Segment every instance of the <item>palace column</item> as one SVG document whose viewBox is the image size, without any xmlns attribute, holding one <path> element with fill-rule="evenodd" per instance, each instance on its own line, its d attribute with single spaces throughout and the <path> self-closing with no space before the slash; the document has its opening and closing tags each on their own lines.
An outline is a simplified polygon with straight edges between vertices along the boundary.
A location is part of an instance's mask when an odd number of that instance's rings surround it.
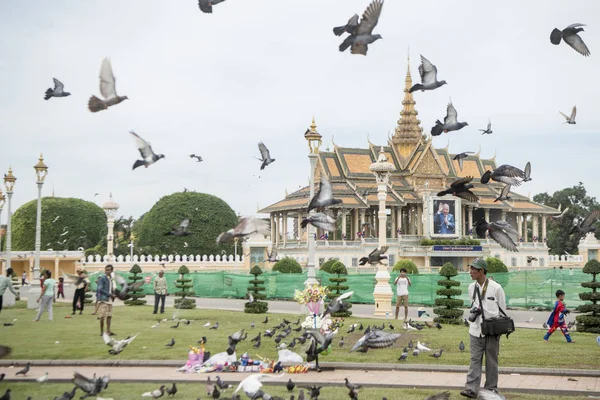
<svg viewBox="0 0 600 400">
<path fill-rule="evenodd" d="M 396 215 L 396 207 L 390 207 L 391 211 L 390 215 L 391 221 L 391 229 L 390 236 L 391 238 L 395 238 L 397 236 L 396 231 L 397 220 Z"/>
<path fill-rule="evenodd" d="M 420 203 L 416 208 L 416 219 L 415 219 L 417 227 L 417 235 L 422 237 L 423 225 L 422 215 L 423 211 L 423 207 Z"/>
<path fill-rule="evenodd" d="M 484 211 L 485 220 L 489 223 L 491 222 L 490 219 L 490 209 L 485 208 Z"/>
<path fill-rule="evenodd" d="M 410 235 L 416 235 L 416 231 L 415 230 L 416 226 L 415 222 L 416 218 L 415 214 L 416 214 L 415 208 L 417 208 L 413 205 L 410 206 L 409 219 L 409 227 L 410 225 L 409 231 Z"/>
<path fill-rule="evenodd" d="M 353 210 L 352 221 L 352 239 L 353 237 L 355 241 L 356 240 L 358 239 L 357 235 L 359 222 L 359 209 L 355 209 Z"/>
<path fill-rule="evenodd" d="M 502 209 L 501 212 L 501 219 L 502 221 L 506 221 L 507 215 L 507 211 L 504 209 Z"/>
<path fill-rule="evenodd" d="M 342 212 L 342 223 L 341 230 L 342 238 L 344 238 L 346 236 L 347 232 L 347 211 L 345 208 Z"/>
<path fill-rule="evenodd" d="M 365 222 L 366 214 L 366 209 L 361 209 L 360 212 L 360 224 L 359 231 L 362 231 L 366 221 Z"/>
<path fill-rule="evenodd" d="M 279 219 L 279 215 L 278 213 L 275 217 L 275 229 L 272 229 L 272 233 L 273 232 L 275 236 L 275 239 L 274 243 L 277 248 L 279 245 L 279 234 L 280 226 Z"/>
<path fill-rule="evenodd" d="M 283 245 L 285 246 L 287 242 L 287 222 L 288 224 L 287 216 L 287 212 L 285 212 L 282 217 L 283 219 Z"/>
<path fill-rule="evenodd" d="M 516 215 L 517 221 L 517 228 L 518 234 L 522 239 L 523 235 L 523 216 L 521 213 L 517 213 Z"/>
<path fill-rule="evenodd" d="M 398 222 L 396 233 L 396 237 L 397 237 L 401 236 L 397 234 L 397 230 L 399 229 L 402 230 L 403 226 L 403 220 L 402 222 L 403 215 L 402 210 L 402 206 L 396 209 L 396 218 Z"/>
<path fill-rule="evenodd" d="M 532 240 L 533 238 L 533 237 L 537 237 L 538 242 L 539 241 L 539 237 L 538 220 L 538 216 L 537 214 L 533 214 L 531 215 L 532 219 Z"/>
<path fill-rule="evenodd" d="M 467 233 L 471 230 L 473 229 L 473 206 L 468 206 L 468 220 L 469 226 L 467 230 Z"/>
<path fill-rule="evenodd" d="M 298 241 L 301 241 L 303 234 L 303 230 L 301 226 L 302 218 L 302 212 L 300 211 L 298 211 L 297 218 L 297 233 Z"/>
<path fill-rule="evenodd" d="M 386 224 L 387 217 L 386 210 L 387 188 L 391 171 L 395 170 L 394 165 L 388 162 L 382 145 L 379 152 L 379 156 L 377 161 L 370 165 L 370 169 L 375 175 L 378 189 L 377 196 L 379 203 L 379 207 L 378 218 L 379 222 L 378 227 L 378 244 L 380 249 L 387 245 Z M 378 269 L 375 278 L 377 282 L 373 292 L 375 303 L 374 315 L 382 317 L 392 317 L 392 307 L 391 305 L 393 294 L 391 287 L 389 283 L 390 276 L 386 264 L 380 263 L 376 265 Z"/>
<path fill-rule="evenodd" d="M 541 242 L 544 243 L 546 242 L 543 240 L 547 237 L 546 224 L 546 215 L 543 215 L 542 218 L 542 233 Z"/>
<path fill-rule="evenodd" d="M 524 242 L 528 242 L 528 225 L 527 218 L 524 214 L 523 232 L 523 236 Z"/>
<path fill-rule="evenodd" d="M 271 236 L 272 244 L 275 244 L 276 242 L 277 233 L 276 229 L 275 218 L 275 214 L 271 212 L 270 216 Z"/>
</svg>

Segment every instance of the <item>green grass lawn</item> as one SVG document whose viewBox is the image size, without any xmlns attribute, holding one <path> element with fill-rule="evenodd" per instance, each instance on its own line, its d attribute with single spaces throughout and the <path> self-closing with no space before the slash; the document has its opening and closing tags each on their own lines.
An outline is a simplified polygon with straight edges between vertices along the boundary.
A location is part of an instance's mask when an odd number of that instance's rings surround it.
<svg viewBox="0 0 600 400">
<path fill-rule="evenodd" d="M 277 358 L 276 346 L 272 339 L 264 338 L 260 349 L 254 349 L 249 340 L 266 327 L 271 328 L 285 318 L 296 322 L 298 315 L 269 314 L 269 323 L 265 326 L 262 322 L 266 316 L 227 311 L 207 310 L 180 310 L 178 317 L 193 320 L 190 325 L 181 324 L 176 330 L 169 327 L 175 324 L 170 320 L 153 329 L 150 327 L 158 321 L 150 306 L 124 307 L 114 307 L 113 330 L 119 338 L 140 333 L 134 342 L 121 354 L 114 356 L 110 355 L 100 336 L 99 321 L 89 313 L 94 309 L 88 306 L 84 315 L 70 316 L 71 307 L 59 302 L 54 309 L 55 321 L 49 322 L 45 313 L 40 322 L 33 322 L 35 311 L 26 309 L 20 304 L 15 307 L 4 309 L 0 315 L 0 324 L 15 320 L 13 326 L 7 327 L 0 325 L 0 343 L 12 345 L 14 351 L 8 358 L 21 360 L 40 359 L 92 359 L 107 360 L 130 359 L 167 360 L 187 360 L 188 345 L 194 345 L 203 336 L 208 337 L 207 350 L 214 354 L 224 351 L 227 347 L 227 336 L 245 327 L 248 331 L 248 340 L 241 342 L 237 348 L 238 356 L 247 351 L 251 357 L 261 356 L 273 359 Z M 541 339 L 545 331 L 533 329 L 519 329 L 508 338 L 501 338 L 500 366 L 596 369 L 600 368 L 599 350 L 595 340 L 597 335 L 580 333 L 572 334 L 577 343 L 567 344 L 560 333 L 555 333 L 547 344 Z M 417 364 L 440 364 L 469 365 L 468 341 L 468 329 L 463 326 L 444 326 L 442 330 L 426 328 L 421 332 L 404 333 L 394 346 L 385 350 L 371 350 L 367 353 L 348 352 L 361 333 L 346 334 L 349 325 L 361 319 L 348 318 L 334 341 L 332 354 L 320 358 L 321 362 L 346 362 L 397 363 L 403 347 L 411 340 L 416 344 L 417 340 L 424 342 L 432 349 L 444 349 L 443 356 L 438 360 L 423 353 L 417 357 L 409 356 L 408 363 Z M 208 321 L 221 324 L 217 331 L 203 326 Z M 368 319 L 362 321 L 365 327 L 370 323 L 382 324 L 383 320 Z M 462 339 L 468 349 L 461 353 L 457 346 Z M 172 337 L 177 343 L 173 348 L 165 347 Z M 343 336 L 346 344 L 342 349 L 338 345 L 338 339 Z M 173 310 L 169 310 L 163 317 L 171 319 Z M 255 329 L 248 329 L 252 321 L 257 325 Z M 299 334 L 292 332 L 287 341 Z M 392 321 L 399 330 L 401 323 Z M 293 350 L 303 355 L 298 346 Z"/>
<path fill-rule="evenodd" d="M 33 400 L 44 399 L 54 399 L 54 397 L 62 395 L 63 392 L 72 390 L 73 386 L 69 384 L 46 384 L 14 383 L 10 385 L 13 399 L 24 399 L 30 395 Z M 390 400 L 421 400 L 440 391 L 433 390 L 395 389 L 364 388 L 359 391 L 360 399 L 378 400 L 385 396 Z M 142 398 L 141 394 L 147 391 L 158 389 L 159 384 L 138 384 L 110 383 L 106 391 L 101 393 L 102 398 L 121 400 Z M 183 400 L 210 399 L 206 395 L 204 383 L 187 383 L 185 384 L 177 384 L 178 392 L 173 398 L 177 400 Z M 557 400 L 567 398 L 571 400 L 579 399 L 583 400 L 586 397 L 573 397 L 503 393 L 507 399 L 540 400 Z M 340 387 L 326 387 L 321 390 L 321 400 L 348 400 L 347 389 Z M 290 395 L 284 386 L 265 386 L 265 391 L 274 396 L 278 396 L 288 399 Z M 235 387 L 224 392 L 221 399 L 230 399 Z M 450 391 L 452 399 L 464 398 L 457 391 Z M 7 385 L 0 384 L 0 395 L 2 395 Z M 76 400 L 82 395 L 82 391 L 77 391 Z M 297 398 L 299 391 L 297 387 L 293 393 Z M 240 391 L 242 400 L 248 398 Z"/>
</svg>

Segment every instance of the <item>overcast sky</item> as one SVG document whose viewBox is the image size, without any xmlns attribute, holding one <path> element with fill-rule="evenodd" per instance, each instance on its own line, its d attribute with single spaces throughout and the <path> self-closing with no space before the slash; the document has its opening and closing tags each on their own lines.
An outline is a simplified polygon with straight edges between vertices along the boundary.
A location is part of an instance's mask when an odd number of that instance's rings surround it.
<svg viewBox="0 0 600 400">
<path fill-rule="evenodd" d="M 342 38 L 334 37 L 331 27 L 344 24 L 354 13 L 362 14 L 369 0 L 228 0 L 214 7 L 214 15 L 200 13 L 195 0 L 124 0 L 52 1 L 0 1 L 0 70 L 3 92 L 0 98 L 0 172 L 6 172 L 11 164 L 17 179 L 12 210 L 37 196 L 33 166 L 42 151 L 50 169 L 42 194 L 87 199 L 102 204 L 111 192 L 121 207 L 119 214 L 138 217 L 163 196 L 186 188 L 219 196 L 241 214 L 250 214 L 283 198 L 285 188 L 290 192 L 308 183 L 309 167 L 304 133 L 314 115 L 326 149 L 333 138 L 340 147 L 367 147 L 367 133 L 374 144 L 385 144 L 400 114 L 409 45 L 413 78 L 418 78 L 419 53 L 438 66 L 438 76 L 449 84 L 432 92 L 415 92 L 416 107 L 426 133 L 437 119 L 443 119 L 450 96 L 461 120 L 470 123 L 464 129 L 433 139 L 436 147 L 445 147 L 450 138 L 450 152 L 477 151 L 480 144 L 482 157 L 489 158 L 497 151 L 497 161 L 522 167 L 531 160 L 533 180 L 518 190 L 523 194 L 560 190 L 582 181 L 591 195 L 600 198 L 597 176 L 600 136 L 599 99 L 600 43 L 600 1 L 576 1 L 414 1 L 386 0 L 376 31 L 384 38 L 370 46 L 367 57 L 337 51 Z M 104 56 L 110 56 L 119 94 L 131 99 L 94 115 L 86 109 L 90 95 L 99 95 L 98 73 Z M 550 31 L 577 22 L 589 25 L 581 35 L 592 53 L 585 58 L 563 43 L 556 47 L 549 42 Z M 149 168 L 130 169 L 139 155 L 128 132 L 131 128 L 152 143 L 154 150 L 167 156 Z M 53 76 L 63 81 L 71 97 L 43 100 L 44 91 L 51 86 Z M 261 172 L 257 144 L 263 140 L 277 161 Z M 569 113 L 574 104 L 578 106 L 577 125 L 566 125 L 558 110 Z M 493 121 L 493 135 L 481 136 L 477 130 L 486 126 L 489 117 Z M 197 164 L 188 157 L 191 152 L 201 155 L 205 161 Z"/>
</svg>

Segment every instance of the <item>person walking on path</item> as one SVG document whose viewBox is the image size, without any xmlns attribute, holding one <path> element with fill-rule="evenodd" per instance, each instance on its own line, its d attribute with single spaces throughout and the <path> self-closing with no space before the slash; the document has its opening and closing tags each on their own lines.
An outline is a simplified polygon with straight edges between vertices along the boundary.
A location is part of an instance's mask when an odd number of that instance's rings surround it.
<svg viewBox="0 0 600 400">
<path fill-rule="evenodd" d="M 406 324 L 408 320 L 408 295 L 409 297 L 408 287 L 412 285 L 411 280 L 407 277 L 406 273 L 407 271 L 405 267 L 400 270 L 400 275 L 396 279 L 394 283 L 397 287 L 397 296 L 395 312 L 395 319 L 398 319 L 399 311 L 402 303 L 404 303 L 404 323 Z"/>
<path fill-rule="evenodd" d="M 544 341 L 547 343 L 550 336 L 555 330 L 560 329 L 565 337 L 568 343 L 572 343 L 576 342 L 571 337 L 568 330 L 565 319 L 565 315 L 569 314 L 570 312 L 566 307 L 564 303 L 565 292 L 559 289 L 556 292 L 557 301 L 556 301 L 554 309 L 550 315 L 547 324 L 549 328 L 548 332 L 544 335 Z"/>
<path fill-rule="evenodd" d="M 38 313 L 34 321 L 39 322 L 44 310 L 47 309 L 48 313 L 48 317 L 49 321 L 53 321 L 53 303 L 56 301 L 54 297 L 55 294 L 56 280 L 51 278 L 51 270 L 45 270 L 44 273 L 45 278 L 43 281 L 43 288 L 37 301 L 39 304 L 39 308 Z"/>
<path fill-rule="evenodd" d="M 470 353 L 470 364 L 465 387 L 459 394 L 469 398 L 476 398 L 480 387 L 482 371 L 482 364 L 484 353 L 486 361 L 486 376 L 485 389 L 497 392 L 498 388 L 498 361 L 500 336 L 486 336 L 481 333 L 482 311 L 487 319 L 499 316 L 500 308 L 505 311 L 506 307 L 505 293 L 499 283 L 487 278 L 487 262 L 483 259 L 476 259 L 470 265 L 470 276 L 475 282 L 471 283 L 468 289 L 469 297 L 472 301 L 469 319 Z"/>
<path fill-rule="evenodd" d="M 13 272 L 12 268 L 6 268 L 6 276 L 0 276 L 0 313 L 2 310 L 3 296 L 7 288 L 16 296 L 16 300 L 20 300 L 19 293 L 14 288 L 12 284 L 11 275 L 12 277 Z"/>
<path fill-rule="evenodd" d="M 22 274 L 21 281 L 22 279 L 22 286 L 28 285 L 27 281 L 26 283 L 27 273 L 24 271 Z"/>
<path fill-rule="evenodd" d="M 157 314 L 158 309 L 159 301 L 161 302 L 160 313 L 162 314 L 164 313 L 165 299 L 167 294 L 168 294 L 166 278 L 164 276 L 164 271 L 159 271 L 158 277 L 154 279 L 153 286 L 155 295 L 155 299 L 154 308 L 153 314 Z"/>
<path fill-rule="evenodd" d="M 76 271 L 78 275 L 78 279 L 75 283 L 75 291 L 73 299 L 72 308 L 72 315 L 75 315 L 77 308 L 79 302 L 80 310 L 79 315 L 81 315 L 83 311 L 84 307 L 85 299 L 85 293 L 89 285 L 89 281 L 84 273 L 82 268 L 78 267 Z"/>
<path fill-rule="evenodd" d="M 58 281 L 57 289 L 58 288 L 57 292 L 56 301 L 62 295 L 63 300 L 65 298 L 64 291 L 64 278 L 60 277 Z"/>
<path fill-rule="evenodd" d="M 102 336 L 104 332 L 104 322 L 106 319 L 106 333 L 112 336 L 115 334 L 111 331 L 112 313 L 112 303 L 108 301 L 114 302 L 115 297 L 114 293 L 114 284 L 111 277 L 113 270 L 113 266 L 109 264 L 105 268 L 105 274 L 98 277 L 96 296 L 98 303 L 98 318 L 100 321 L 100 336 Z"/>
</svg>

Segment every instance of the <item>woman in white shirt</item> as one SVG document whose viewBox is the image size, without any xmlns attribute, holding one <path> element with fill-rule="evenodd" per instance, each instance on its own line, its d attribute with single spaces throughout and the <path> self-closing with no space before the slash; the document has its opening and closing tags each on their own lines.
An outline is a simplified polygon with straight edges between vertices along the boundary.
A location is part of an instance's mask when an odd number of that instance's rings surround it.
<svg viewBox="0 0 600 400">
<path fill-rule="evenodd" d="M 397 277 L 394 283 L 397 288 L 397 297 L 395 313 L 395 319 L 398 319 L 399 310 L 402 302 L 405 308 L 405 316 L 404 318 L 405 324 L 408 319 L 408 294 L 409 296 L 408 287 L 412 285 L 410 280 L 406 274 L 407 270 L 403 267 L 400 271 L 400 275 Z"/>
</svg>

